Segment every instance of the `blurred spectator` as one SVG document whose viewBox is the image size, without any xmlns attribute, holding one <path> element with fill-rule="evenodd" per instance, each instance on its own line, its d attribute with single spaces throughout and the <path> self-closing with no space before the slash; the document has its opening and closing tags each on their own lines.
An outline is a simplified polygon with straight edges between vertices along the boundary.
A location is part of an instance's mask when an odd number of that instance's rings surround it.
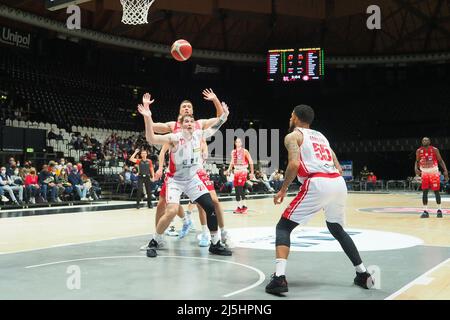
<svg viewBox="0 0 450 320">
<path fill-rule="evenodd" d="M 280 190 L 282 185 L 284 181 L 284 178 L 281 170 L 275 170 L 271 175 L 269 179 L 269 183 L 276 193 L 277 192 Z"/>
<path fill-rule="evenodd" d="M 47 165 L 44 165 L 40 173 L 39 174 L 40 195 L 41 195 L 44 203 L 48 202 L 48 197 L 47 195 L 49 192 L 50 196 L 50 201 L 52 202 L 56 202 L 57 193 L 57 189 L 55 179 L 55 177 L 52 171 L 54 168 L 55 170 L 55 165 L 52 164 L 51 166 Z"/>
<path fill-rule="evenodd" d="M 76 167 L 73 167 L 71 172 L 68 177 L 68 179 L 72 186 L 75 190 L 81 201 L 84 201 L 89 200 L 86 197 L 88 189 L 85 187 L 81 178 L 81 176 Z"/>
<path fill-rule="evenodd" d="M 360 180 L 363 181 L 367 181 L 367 178 L 370 173 L 370 172 L 367 168 L 367 166 L 364 166 L 362 171 L 360 173 Z"/>
<path fill-rule="evenodd" d="M 376 184 L 377 180 L 377 177 L 375 176 L 373 172 L 370 172 L 366 179 L 367 179 L 367 190 L 370 191 L 375 191 Z"/>
<path fill-rule="evenodd" d="M 6 175 L 6 167 L 1 167 L 0 172 L 0 184 L 3 188 L 3 192 L 7 192 L 9 195 L 11 199 L 16 205 L 20 205 L 23 201 L 23 187 L 20 185 L 16 185 L 12 179 L 11 180 L 11 176 Z M 16 198 L 14 192 L 18 193 L 19 202 Z"/>
<path fill-rule="evenodd" d="M 28 199 L 29 203 L 33 204 L 37 202 L 35 200 L 38 195 L 39 195 L 40 191 L 39 178 L 36 174 L 36 170 L 35 168 L 31 168 L 29 173 L 25 178 L 25 186 L 27 195 L 26 198 Z"/>
</svg>

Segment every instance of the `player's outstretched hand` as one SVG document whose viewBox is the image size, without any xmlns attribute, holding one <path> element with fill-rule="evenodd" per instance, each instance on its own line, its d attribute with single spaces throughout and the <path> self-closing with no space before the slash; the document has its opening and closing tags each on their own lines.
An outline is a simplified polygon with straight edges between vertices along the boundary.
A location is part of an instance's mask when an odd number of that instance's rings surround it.
<svg viewBox="0 0 450 320">
<path fill-rule="evenodd" d="M 143 97 L 142 101 L 144 106 L 146 105 L 148 106 L 155 102 L 154 98 L 152 101 L 151 96 L 149 93 L 145 93 L 143 96 Z"/>
<path fill-rule="evenodd" d="M 151 117 L 152 115 L 151 111 L 150 110 L 149 105 L 145 105 L 139 104 L 138 107 L 138 112 L 145 117 Z"/>
<path fill-rule="evenodd" d="M 274 204 L 277 205 L 282 203 L 284 199 L 285 195 L 286 197 L 286 192 L 284 192 L 280 190 L 275 196 L 274 199 Z"/>
<path fill-rule="evenodd" d="M 210 89 L 206 89 L 202 91 L 205 100 L 211 101 L 218 98 L 217 97 L 216 95 L 211 88 Z"/>
</svg>

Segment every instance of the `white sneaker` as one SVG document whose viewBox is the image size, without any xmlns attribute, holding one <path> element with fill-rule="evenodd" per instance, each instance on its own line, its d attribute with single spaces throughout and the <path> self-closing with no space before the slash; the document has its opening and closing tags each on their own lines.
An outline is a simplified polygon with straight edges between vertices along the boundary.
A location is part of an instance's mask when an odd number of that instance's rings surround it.
<svg viewBox="0 0 450 320">
<path fill-rule="evenodd" d="M 171 225 L 173 226 L 171 226 L 165 231 L 165 235 L 174 237 L 178 237 L 179 233 L 175 230 L 175 226 Z"/>
<path fill-rule="evenodd" d="M 30 199 L 30 203 L 33 204 L 37 203 L 35 201 L 35 197 L 31 197 Z"/>
<path fill-rule="evenodd" d="M 221 239 L 223 244 L 228 248 L 233 248 L 234 246 L 234 245 L 232 241 L 230 236 L 227 231 L 223 231 L 222 233 L 221 231 Z"/>
<path fill-rule="evenodd" d="M 56 202 L 61 203 L 62 201 L 58 196 L 56 199 Z"/>
<path fill-rule="evenodd" d="M 89 201 L 93 201 L 93 198 L 91 197 L 88 198 Z"/>
<path fill-rule="evenodd" d="M 81 198 L 80 201 L 88 201 L 88 198 L 84 197 L 85 198 Z"/>
<path fill-rule="evenodd" d="M 2 202 L 9 202 L 9 198 L 7 198 L 7 197 L 3 195 L 1 196 Z"/>
</svg>

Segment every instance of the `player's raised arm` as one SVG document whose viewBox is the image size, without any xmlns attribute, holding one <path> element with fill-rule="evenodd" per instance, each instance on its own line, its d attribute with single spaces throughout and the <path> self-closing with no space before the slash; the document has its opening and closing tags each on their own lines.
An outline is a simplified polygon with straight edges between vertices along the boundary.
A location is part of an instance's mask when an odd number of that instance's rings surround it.
<svg viewBox="0 0 450 320">
<path fill-rule="evenodd" d="M 204 129 L 203 133 L 203 137 L 206 139 L 214 135 L 219 129 L 227 120 L 229 114 L 229 110 L 227 105 L 224 103 L 222 103 L 222 107 L 224 111 L 222 115 L 221 116 L 217 118 L 212 118 L 215 120 L 211 127 Z"/>
<path fill-rule="evenodd" d="M 153 129 L 155 133 L 160 134 L 165 134 L 170 133 L 172 132 L 173 122 L 168 122 L 164 123 L 154 123 L 153 125 Z M 150 108 L 150 106 L 155 100 L 153 99 L 152 101 L 151 96 L 149 93 L 145 93 L 143 96 L 142 100 L 143 106 L 147 108 L 147 107 Z"/>
<path fill-rule="evenodd" d="M 438 162 L 443 170 L 443 174 L 444 174 L 445 181 L 447 181 L 449 180 L 448 171 L 445 163 L 440 153 L 439 149 L 435 148 L 436 154 L 436 155 Z"/>
<path fill-rule="evenodd" d="M 141 104 L 139 105 L 138 106 L 138 110 L 140 114 L 144 117 L 145 127 L 146 140 L 150 143 L 153 144 L 158 144 L 163 145 L 167 143 L 171 143 L 172 141 L 172 134 L 158 135 L 155 134 L 153 127 L 153 123 L 151 111 L 150 112 L 149 106 L 145 106 Z"/>
<path fill-rule="evenodd" d="M 134 153 L 133 153 L 129 159 L 130 162 L 136 163 L 137 161 L 136 155 L 140 152 L 140 149 L 136 149 Z"/>
<path fill-rule="evenodd" d="M 201 124 L 202 122 L 202 127 L 204 130 L 210 128 L 215 122 L 217 118 L 221 117 L 224 112 L 222 104 L 215 94 L 212 89 L 206 89 L 201 93 L 203 93 L 204 99 L 213 102 L 216 109 L 216 118 L 212 118 L 205 120 L 200 120 Z"/>
<path fill-rule="evenodd" d="M 300 164 L 300 146 L 303 140 L 303 137 L 300 132 L 294 131 L 296 132 L 292 132 L 285 137 L 285 146 L 288 152 L 288 165 L 285 171 L 285 179 L 282 186 L 280 190 L 274 198 L 274 204 L 280 204 L 283 200 L 286 194 L 291 183 L 293 182 L 297 175 Z"/>
</svg>

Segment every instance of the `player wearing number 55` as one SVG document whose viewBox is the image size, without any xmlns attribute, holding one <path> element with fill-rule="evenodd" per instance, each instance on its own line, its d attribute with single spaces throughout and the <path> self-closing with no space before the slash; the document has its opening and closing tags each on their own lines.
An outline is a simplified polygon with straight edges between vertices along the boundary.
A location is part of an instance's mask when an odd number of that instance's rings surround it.
<svg viewBox="0 0 450 320">
<path fill-rule="evenodd" d="M 293 110 L 290 121 L 290 132 L 285 138 L 285 145 L 288 152 L 288 163 L 284 183 L 274 199 L 276 205 L 281 203 L 286 195 L 288 188 L 296 177 L 303 184 L 298 194 L 285 210 L 276 227 L 276 270 L 270 282 L 266 287 L 266 293 L 278 294 L 289 291 L 285 275 L 286 266 L 290 248 L 290 237 L 292 230 L 300 224 L 304 225 L 317 213 L 324 208 L 327 227 L 334 238 L 338 241 L 356 269 L 355 284 L 367 289 L 373 285 L 373 280 L 363 264 L 358 251 L 353 241 L 343 228 L 345 220 L 345 207 L 347 195 L 346 183 L 341 175 L 342 171 L 336 156 L 324 134 L 309 128 L 314 119 L 314 111 L 309 105 L 299 105 Z"/>
</svg>

